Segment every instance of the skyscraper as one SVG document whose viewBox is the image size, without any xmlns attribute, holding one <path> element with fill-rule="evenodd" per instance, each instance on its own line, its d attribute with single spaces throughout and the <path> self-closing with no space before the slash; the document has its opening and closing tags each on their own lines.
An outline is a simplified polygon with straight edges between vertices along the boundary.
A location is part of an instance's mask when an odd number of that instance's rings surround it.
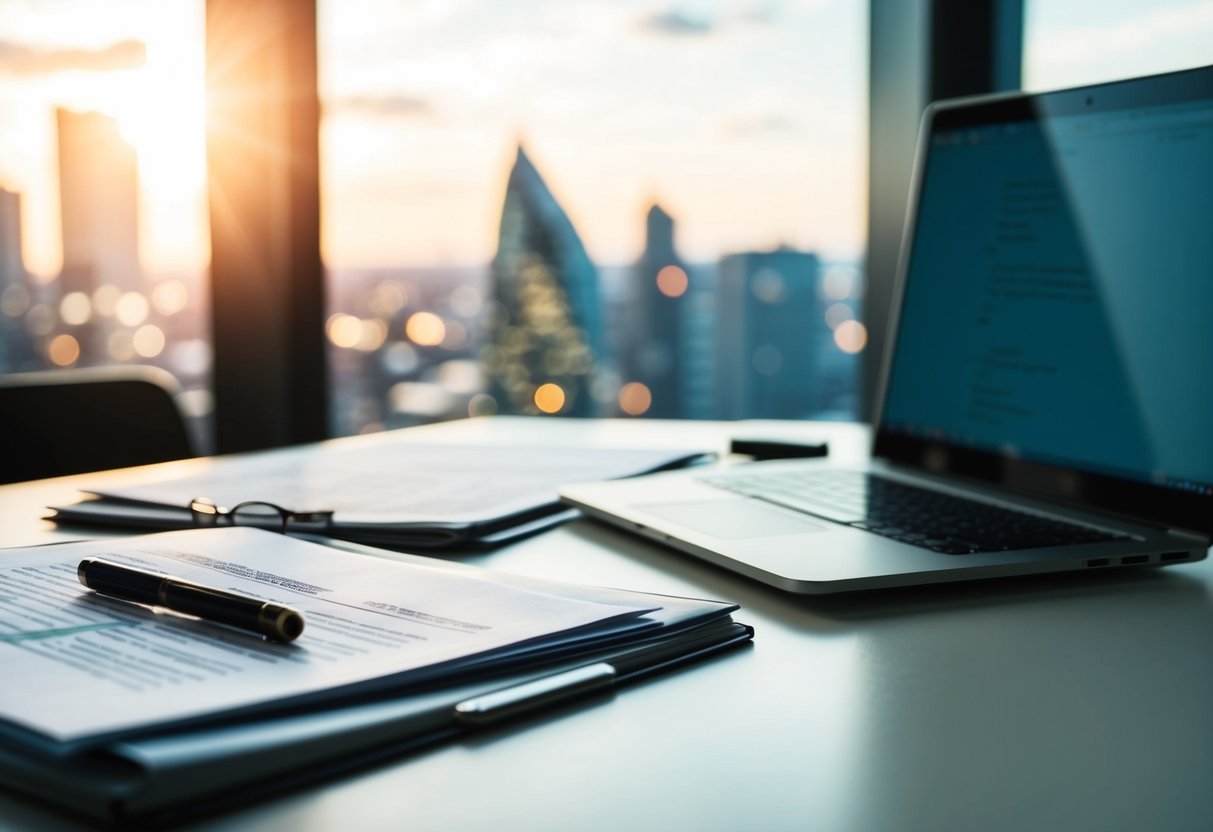
<svg viewBox="0 0 1213 832">
<path fill-rule="evenodd" d="M 21 231 L 21 195 L 0 187 L 0 291 L 14 283 L 24 283 L 24 268 L 22 254 Z"/>
<path fill-rule="evenodd" d="M 520 145 L 508 181 L 501 220 L 498 250 L 491 264 L 491 297 L 487 341 L 481 355 L 490 393 L 501 413 L 557 413 L 584 417 L 599 412 L 590 390 L 593 373 L 600 356 L 601 330 L 597 272 L 573 226 Z"/>
<path fill-rule="evenodd" d="M 22 255 L 21 226 L 21 194 L 0 188 L 0 373 L 37 368 L 32 340 L 24 322 L 24 315 L 31 305 L 33 298 Z"/>
<path fill-rule="evenodd" d="M 823 339 L 828 336 L 818 292 L 819 262 L 815 254 L 782 248 L 769 252 L 756 252 L 731 255 L 721 261 L 718 272 L 716 331 L 719 418 L 793 418 L 811 415 L 822 407 L 819 368 Z"/>
<path fill-rule="evenodd" d="M 58 149 L 63 263 L 57 286 L 61 296 L 78 293 L 96 298 L 95 292 L 104 286 L 113 298 L 132 291 L 142 293 L 145 287 L 138 257 L 137 161 L 133 146 L 121 136 L 116 119 L 96 112 L 79 113 L 57 108 Z M 78 362 L 84 365 L 109 361 L 109 338 L 119 327 L 113 318 L 93 314 L 84 322 L 70 327 L 70 335 L 78 344 Z"/>
<path fill-rule="evenodd" d="M 690 271 L 676 253 L 674 243 L 674 219 L 655 202 L 647 212 L 645 247 L 633 275 L 633 319 L 623 351 L 626 357 L 624 372 L 626 381 L 640 381 L 651 393 L 651 405 L 644 415 L 655 417 L 672 418 L 686 416 L 686 398 L 692 380 L 688 377 L 686 336 L 689 330 L 689 316 L 693 310 Z"/>
<path fill-rule="evenodd" d="M 144 287 L 138 256 L 137 160 L 134 147 L 121 136 L 116 119 L 96 112 L 79 113 L 58 108 L 56 112 L 57 125 L 63 258 L 61 290 L 90 292 L 100 286 L 109 284 L 123 291 L 142 291 Z"/>
</svg>

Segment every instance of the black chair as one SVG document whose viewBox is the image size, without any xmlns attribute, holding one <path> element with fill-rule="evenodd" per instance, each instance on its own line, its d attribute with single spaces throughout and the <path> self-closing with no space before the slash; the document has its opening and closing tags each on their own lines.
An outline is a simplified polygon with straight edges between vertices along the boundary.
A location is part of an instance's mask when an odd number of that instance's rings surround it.
<svg viewBox="0 0 1213 832">
<path fill-rule="evenodd" d="M 173 399 L 177 383 L 167 372 L 147 367 L 73 369 L 0 376 L 0 484 L 187 458 L 196 455 L 182 416 Z"/>
</svg>

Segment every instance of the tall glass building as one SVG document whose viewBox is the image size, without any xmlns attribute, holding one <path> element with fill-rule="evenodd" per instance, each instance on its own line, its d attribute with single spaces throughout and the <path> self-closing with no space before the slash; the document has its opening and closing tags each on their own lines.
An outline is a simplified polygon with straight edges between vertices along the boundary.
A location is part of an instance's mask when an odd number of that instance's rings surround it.
<svg viewBox="0 0 1213 832">
<path fill-rule="evenodd" d="M 598 415 L 598 408 L 590 391 L 595 369 L 601 357 L 602 331 L 597 271 L 571 222 L 520 145 L 509 177 L 502 214 L 498 248 L 491 265 L 487 341 L 482 354 L 487 390 L 499 413 L 531 414 L 548 413 L 576 416 Z"/>
</svg>

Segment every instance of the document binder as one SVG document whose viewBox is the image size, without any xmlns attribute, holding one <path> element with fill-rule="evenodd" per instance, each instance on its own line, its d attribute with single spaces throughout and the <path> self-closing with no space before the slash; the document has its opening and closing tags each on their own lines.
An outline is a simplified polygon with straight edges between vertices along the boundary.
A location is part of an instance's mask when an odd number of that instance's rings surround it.
<svg viewBox="0 0 1213 832">
<path fill-rule="evenodd" d="M 559 502 L 558 488 L 572 483 L 620 478 L 685 465 L 706 456 L 681 450 L 575 448 L 527 445 L 453 445 L 423 441 L 408 430 L 328 441 L 315 445 L 190 461 L 190 475 L 168 474 L 136 486 L 116 488 L 82 486 L 91 497 L 71 505 L 53 507 L 51 519 L 59 523 L 147 530 L 161 530 L 230 525 L 248 525 L 292 532 L 315 533 L 368 545 L 402 549 L 438 549 L 459 546 L 493 546 L 543 530 L 576 516 L 576 511 Z M 260 511 L 239 511 L 240 506 L 260 507 Z"/>
<path fill-rule="evenodd" d="M 219 811 L 386 760 L 471 732 L 485 732 L 504 722 L 553 709 L 578 698 L 599 695 L 751 641 L 753 629 L 732 620 L 735 604 L 565 585 L 413 556 L 387 555 L 406 566 L 449 573 L 455 581 L 488 582 L 509 590 L 646 611 L 632 622 L 607 618 L 602 623 L 443 663 L 421 673 L 345 686 L 322 698 L 295 697 L 181 719 L 160 720 L 61 739 L 33 729 L 0 707 L 0 785 L 100 821 L 118 823 L 168 823 Z M 317 546 L 246 528 L 171 533 L 131 539 L 139 550 L 124 550 L 122 540 L 37 548 L 40 556 L 61 548 L 73 557 L 92 544 L 116 553 L 176 552 L 187 564 L 201 561 L 204 555 L 236 548 L 263 551 L 277 540 L 290 557 L 316 556 Z M 85 708 L 100 701 L 83 682 L 71 701 Z M 286 585 L 273 562 L 262 573 L 266 587 Z M 368 569 L 383 565 L 385 553 L 341 544 L 367 553 Z M 26 550 L 10 550 L 9 568 L 17 568 Z M 289 585 L 304 586 L 309 573 L 302 567 Z M 45 569 L 30 580 L 42 581 L 56 572 Z M 52 588 L 51 599 L 62 602 L 61 588 Z M 332 549 L 333 558 L 355 557 Z M 421 610 L 427 605 L 401 599 Z M 332 581 L 317 575 L 317 584 Z"/>
</svg>

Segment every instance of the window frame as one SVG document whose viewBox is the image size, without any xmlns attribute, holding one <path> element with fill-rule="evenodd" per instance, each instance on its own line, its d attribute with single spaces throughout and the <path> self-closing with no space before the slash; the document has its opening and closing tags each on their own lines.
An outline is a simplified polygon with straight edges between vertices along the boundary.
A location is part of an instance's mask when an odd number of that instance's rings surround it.
<svg viewBox="0 0 1213 832">
<path fill-rule="evenodd" d="M 324 271 L 320 256 L 319 115 L 316 0 L 206 0 L 208 107 L 212 125 L 225 124 L 223 133 L 213 128 L 208 135 L 208 181 L 212 235 L 211 276 L 216 450 L 225 453 L 321 440 L 328 437 L 329 390 L 324 332 L 325 298 Z M 869 0 L 869 123 L 867 285 L 864 307 L 869 338 L 861 375 L 861 416 L 869 419 L 875 403 L 877 372 L 886 347 L 884 335 L 901 237 L 919 117 L 931 99 L 1020 87 L 1024 0 Z M 231 142 L 231 130 L 238 130 L 243 140 Z"/>
</svg>

